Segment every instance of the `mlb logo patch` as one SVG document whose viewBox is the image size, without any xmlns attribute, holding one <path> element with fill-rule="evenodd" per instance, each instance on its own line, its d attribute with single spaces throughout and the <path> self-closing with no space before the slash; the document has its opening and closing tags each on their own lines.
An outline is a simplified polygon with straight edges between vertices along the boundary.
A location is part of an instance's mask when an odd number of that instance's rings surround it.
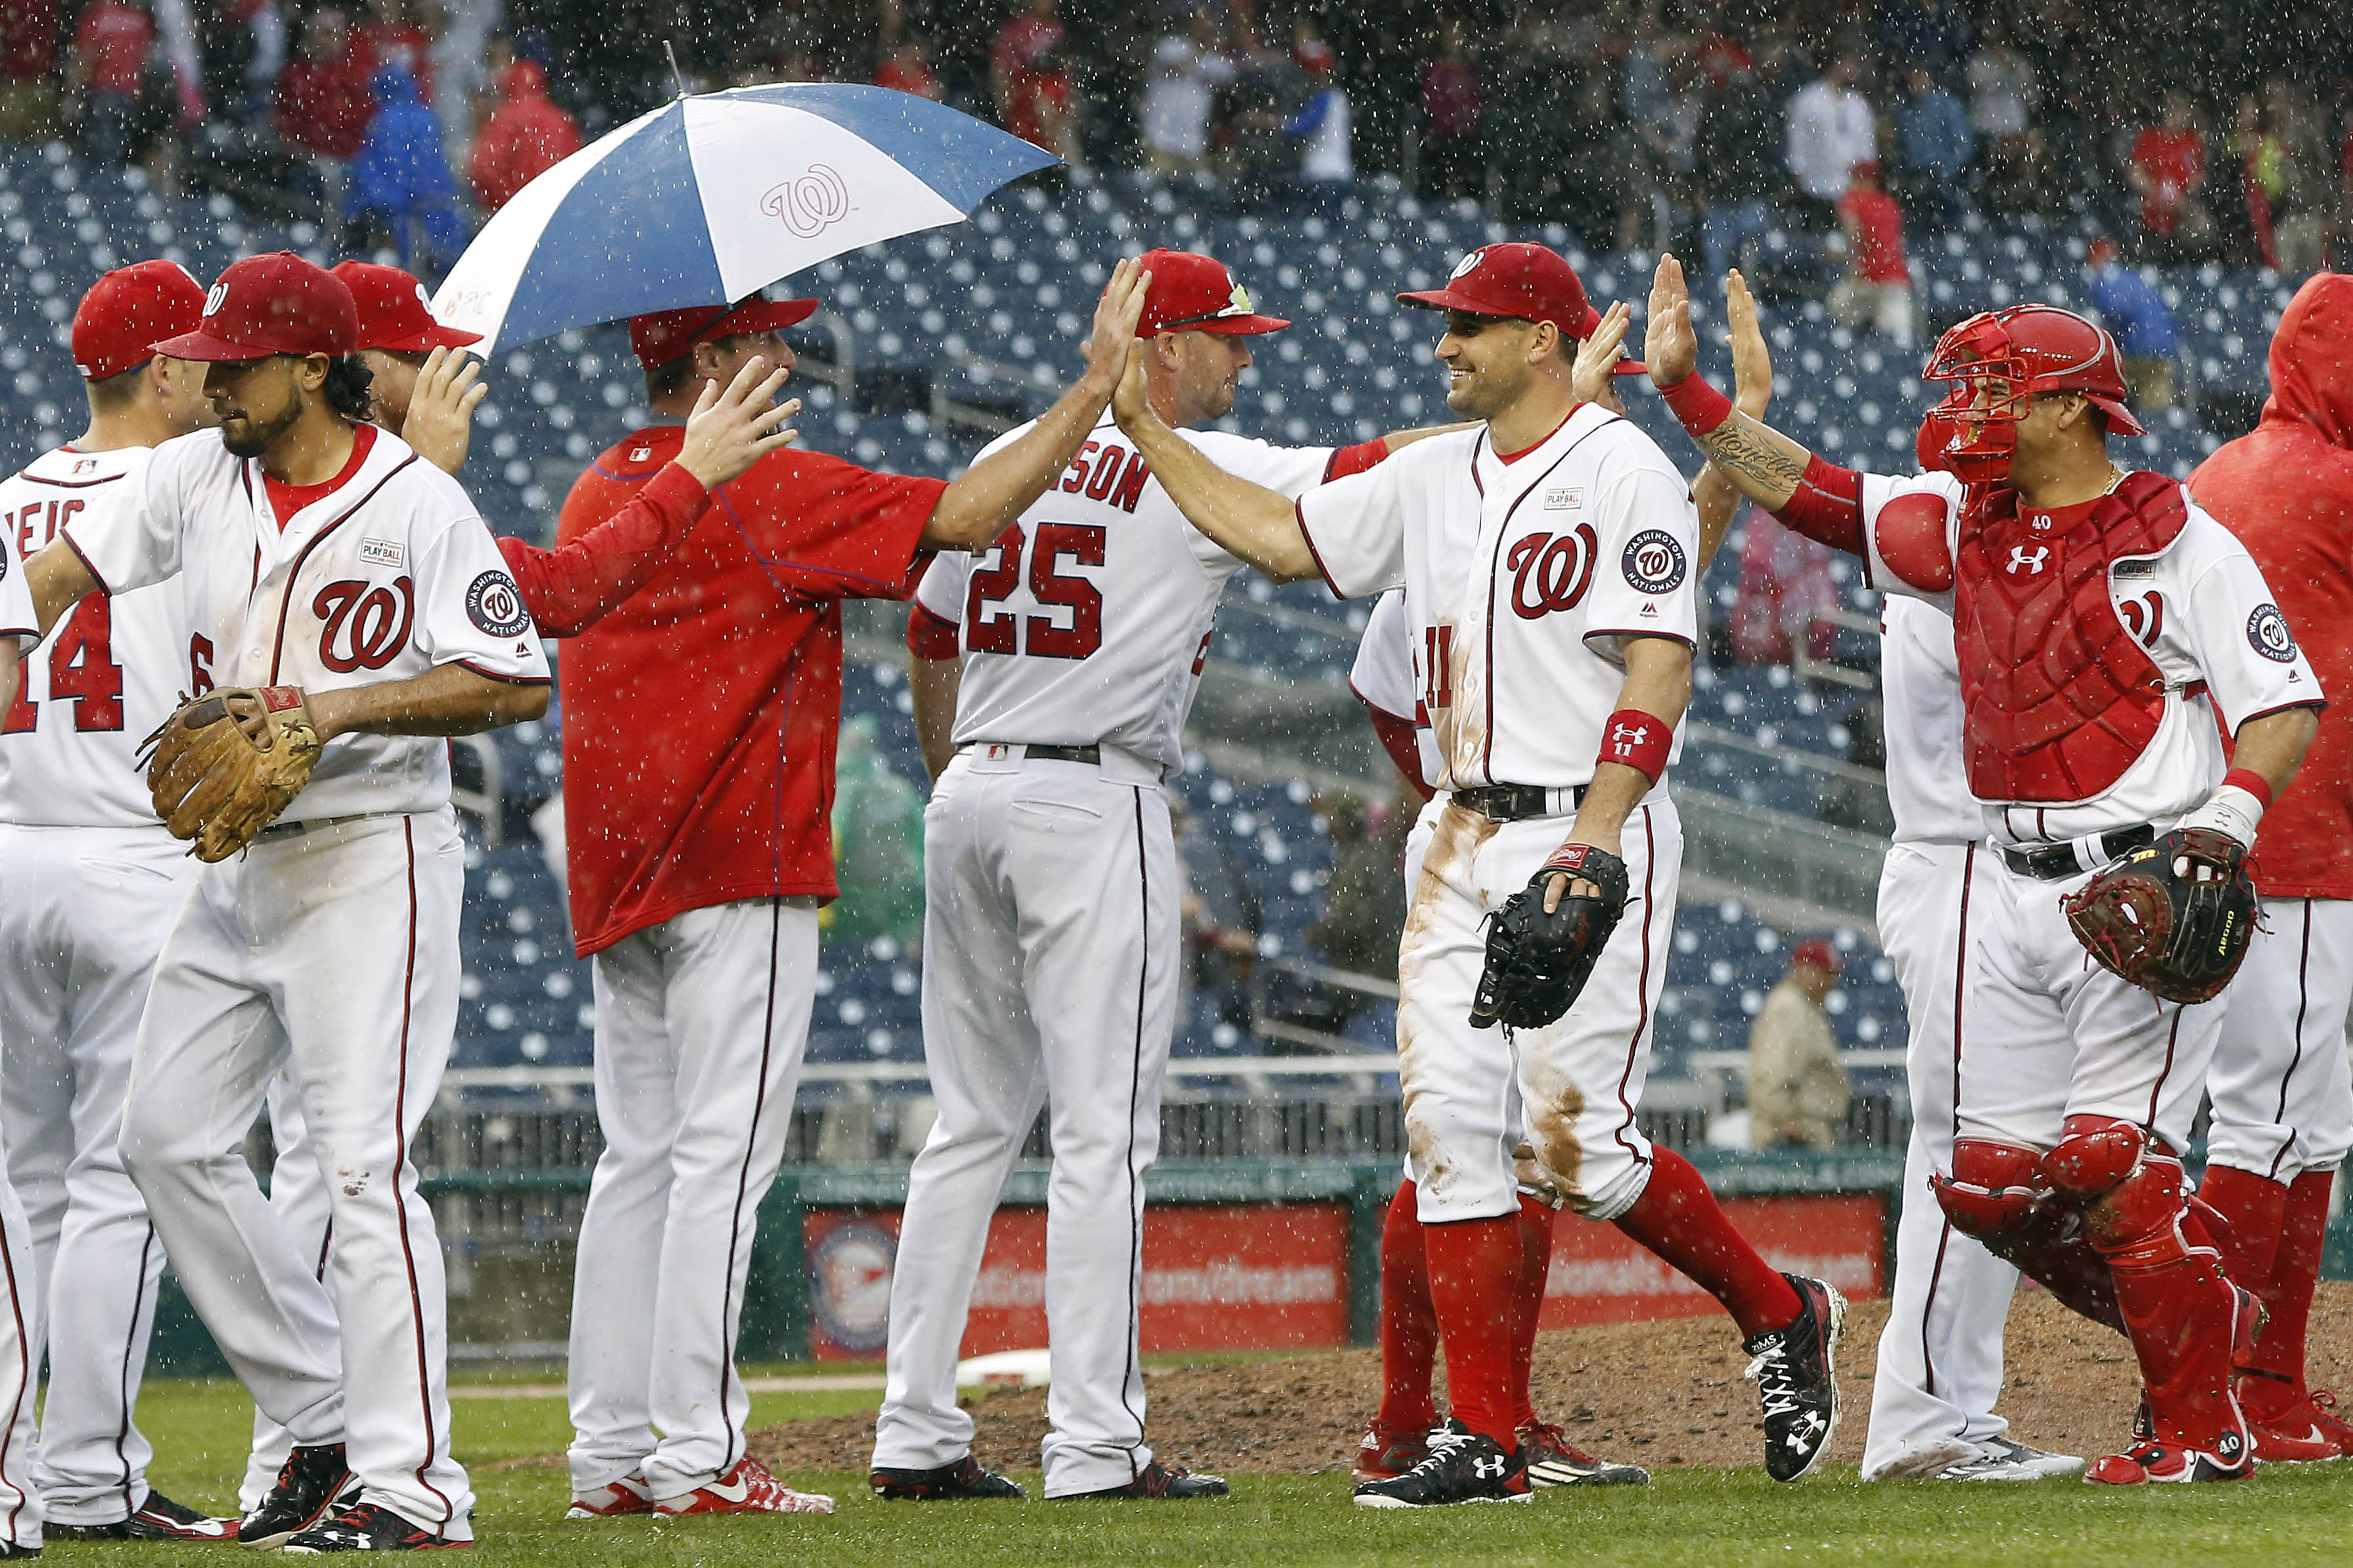
<svg viewBox="0 0 2353 1568">
<path fill-rule="evenodd" d="M 1582 507 L 1582 487 L 1553 487 L 1545 489 L 1542 505 L 1546 510 L 1575 510 Z"/>
<path fill-rule="evenodd" d="M 359 552 L 361 560 L 365 563 L 398 569 L 405 565 L 405 547 L 398 542 L 367 538 L 362 541 Z"/>
<path fill-rule="evenodd" d="M 649 461 L 653 454 L 651 446 L 642 446 L 631 449 L 628 460 L 633 463 L 639 463 Z"/>
<path fill-rule="evenodd" d="M 98 460 L 93 458 L 82 458 L 75 463 L 73 471 L 76 476 L 95 472 L 99 466 Z"/>
</svg>

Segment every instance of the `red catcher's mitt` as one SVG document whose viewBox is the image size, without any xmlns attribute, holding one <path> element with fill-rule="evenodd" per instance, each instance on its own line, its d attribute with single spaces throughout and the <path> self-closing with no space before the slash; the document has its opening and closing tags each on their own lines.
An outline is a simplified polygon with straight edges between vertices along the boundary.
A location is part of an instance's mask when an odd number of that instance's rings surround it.
<svg viewBox="0 0 2353 1568">
<path fill-rule="evenodd" d="M 2246 848 L 2227 835 L 2202 827 L 2169 831 L 2102 871 L 2062 903 L 2074 935 L 2101 966 L 2166 1000 L 2189 1005 L 2209 1001 L 2225 989 L 2240 965 L 2256 926 L 2258 890 L 2245 866 Z"/>
</svg>

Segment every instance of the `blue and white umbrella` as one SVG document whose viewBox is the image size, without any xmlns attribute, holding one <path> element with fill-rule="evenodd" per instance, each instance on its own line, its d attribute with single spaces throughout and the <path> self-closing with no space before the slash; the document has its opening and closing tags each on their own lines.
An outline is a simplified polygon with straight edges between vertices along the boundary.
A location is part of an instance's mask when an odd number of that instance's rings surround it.
<svg viewBox="0 0 2353 1568">
<path fill-rule="evenodd" d="M 611 132 L 537 176 L 491 218 L 442 282 L 433 311 L 443 323 L 482 334 L 481 353 L 527 342 L 567 329 L 653 311 L 738 300 L 794 272 L 870 243 L 958 221 L 997 187 L 1058 161 L 1032 144 L 954 110 L 892 89 L 836 83 L 764 85 L 680 99 Z"/>
</svg>

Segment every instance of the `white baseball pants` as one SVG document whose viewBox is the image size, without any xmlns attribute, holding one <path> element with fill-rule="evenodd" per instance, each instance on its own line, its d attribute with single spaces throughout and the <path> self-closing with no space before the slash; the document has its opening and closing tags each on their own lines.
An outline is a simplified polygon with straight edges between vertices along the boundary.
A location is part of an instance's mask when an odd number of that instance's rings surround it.
<svg viewBox="0 0 2353 1568">
<path fill-rule="evenodd" d="M 35 1448 L 34 1413 L 37 1367 L 31 1333 L 37 1305 L 26 1218 L 4 1168 L 0 1168 L 0 1543 L 37 1551 L 42 1544 L 43 1511 L 30 1472 Z"/>
<path fill-rule="evenodd" d="M 305 1445 L 344 1440 L 364 1498 L 452 1541 L 470 1540 L 470 1487 L 449 1450 L 444 1271 L 433 1219 L 407 1156 L 411 1134 L 432 1103 L 448 1057 L 457 1012 L 464 856 L 454 816 L 447 808 L 427 816 L 379 815 L 265 833 L 246 857 L 203 868 L 160 957 L 139 1036 L 121 1150 L 191 1301 L 259 1406 Z M 330 1198 L 332 1291 L 261 1193 L 240 1148 L 266 1091 L 282 1067 L 290 1072 Z"/>
<path fill-rule="evenodd" d="M 810 1020 L 818 949 L 818 910 L 804 900 L 759 899 L 694 910 L 623 939 L 595 956 L 596 1108 L 607 1146 L 596 1168 L 579 1233 L 570 1342 L 571 1474 L 575 1491 L 591 1491 L 641 1468 L 657 1499 L 684 1494 L 723 1476 L 742 1458 L 749 1399 L 733 1363 L 757 1211 L 782 1160 Z"/>
<path fill-rule="evenodd" d="M 1980 926 L 1973 907 L 1967 1004 L 1968 1062 L 1961 1081 L 1957 1121 L 1960 1134 L 2047 1150 L 2060 1142 L 2065 1119 L 2076 1114 L 2111 1117 L 2150 1130 L 2177 1152 L 2186 1151 L 2223 1019 L 2226 997 L 2189 1007 L 2161 1000 L 2094 963 L 2069 928 L 2060 900 L 2089 881 L 2092 872 L 2050 882 L 2016 873 L 1994 852 L 1981 852 L 1985 873 L 1972 889 L 1972 904 L 1982 899 L 1987 917 Z"/>
<path fill-rule="evenodd" d="M 297 1093 L 283 1073 L 270 1086 L 265 1097 L 275 1153 L 269 1193 L 270 1206 L 292 1239 L 299 1254 L 313 1261 L 313 1274 L 332 1293 L 333 1282 L 327 1267 L 327 1251 L 332 1232 L 329 1192 L 314 1150 L 309 1146 Z M 250 1514 L 268 1495 L 293 1445 L 292 1434 L 257 1405 L 248 1469 L 238 1492 L 241 1511 Z"/>
<path fill-rule="evenodd" d="M 1663 989 L 1680 871 L 1682 835 L 1677 809 L 1662 791 L 1629 816 L 1620 837 L 1630 901 L 1570 1012 L 1550 1026 L 1513 1032 L 1472 1028 L 1468 1017 L 1484 963 L 1487 917 L 1529 880 L 1566 837 L 1572 819 L 1560 816 L 1497 825 L 1450 803 L 1440 816 L 1412 894 L 1400 947 L 1398 1041 L 1409 1172 L 1417 1184 L 1419 1218 L 1428 1224 L 1517 1213 L 1519 1189 L 1511 1154 L 1524 1134 L 1552 1188 L 1573 1208 L 1597 1220 L 1615 1219 L 1639 1198 L 1651 1173 L 1651 1147 L 1634 1122 L 1646 1076 L 1658 1000 Z"/>
<path fill-rule="evenodd" d="M 122 1167 L 118 1144 L 136 1036 L 154 963 L 197 867 L 162 826 L 121 827 L 0 826 L 0 1109 L 11 1179 L 26 1211 L 33 1268 L 28 1339 L 36 1366 L 46 1344 L 50 1373 L 32 1477 L 51 1523 L 93 1525 L 121 1521 L 144 1502 L 152 1447 L 134 1418 L 164 1258 L 142 1200 Z"/>
<path fill-rule="evenodd" d="M 2348 1005 L 2353 1005 L 2353 900 L 2265 898 L 2262 922 L 2232 985 L 2218 1004 L 2227 1010 L 2207 1084 L 2213 1109 L 2209 1138 L 2209 1163 L 2229 1165 L 2283 1184 L 2293 1184 L 2303 1173 L 2337 1167 L 2353 1144 L 2353 1072 L 2349 1072 L 2346 1032 Z"/>
<path fill-rule="evenodd" d="M 922 996 L 925 1054 L 939 1117 L 913 1164 L 891 1289 L 887 1380 L 873 1461 L 877 1467 L 930 1469 L 969 1453 L 975 1424 L 957 1405 L 955 1370 L 990 1221 L 1031 1124 L 1050 1101 L 1047 1310 L 1051 1370 L 1042 1461 L 1048 1498 L 1126 1486 L 1151 1463 L 1139 1354 L 1144 1173 L 1157 1155 L 1160 1098 L 1174 1024 L 1182 878 L 1157 773 L 1106 751 L 1103 765 L 959 754 L 936 784 L 925 817 L 926 926 Z"/>
<path fill-rule="evenodd" d="M 1958 984 L 1989 910 L 1978 888 L 1987 879 L 1989 850 L 1982 845 L 1896 843 L 1887 852 L 1877 898 L 1881 946 L 1894 966 L 1910 1025 L 1906 1063 L 1914 1120 L 1901 1192 L 1889 1320 L 1880 1340 L 1862 1469 L 1864 1479 L 1936 1472 L 1978 1455 L 1980 1443 L 2005 1433 L 2009 1423 L 1992 1411 L 2003 1381 L 2003 1328 L 2019 1272 L 1976 1240 L 1952 1228 L 1927 1184 L 1931 1173 L 1949 1172 L 1961 1081 L 1977 1068 L 1979 1042 Z"/>
</svg>

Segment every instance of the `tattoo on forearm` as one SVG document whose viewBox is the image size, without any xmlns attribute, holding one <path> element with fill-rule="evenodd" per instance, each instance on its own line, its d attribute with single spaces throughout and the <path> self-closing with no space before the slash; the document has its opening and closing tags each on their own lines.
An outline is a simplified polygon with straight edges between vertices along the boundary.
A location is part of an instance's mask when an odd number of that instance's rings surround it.
<svg viewBox="0 0 2353 1568">
<path fill-rule="evenodd" d="M 1806 464 L 1801 457 L 1794 457 L 1767 433 L 1735 417 L 1726 419 L 1699 443 L 1713 460 L 1729 474 L 1745 477 L 1768 488 L 1795 489 L 1803 479 Z"/>
</svg>

